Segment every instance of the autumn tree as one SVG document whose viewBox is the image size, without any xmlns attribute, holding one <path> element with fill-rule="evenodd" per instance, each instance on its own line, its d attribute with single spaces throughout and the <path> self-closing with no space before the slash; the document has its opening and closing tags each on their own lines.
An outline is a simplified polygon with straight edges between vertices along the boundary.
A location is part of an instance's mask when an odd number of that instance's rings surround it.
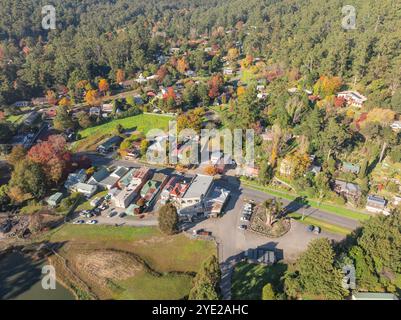
<svg viewBox="0 0 401 320">
<path fill-rule="evenodd" d="M 125 73 L 123 69 L 118 69 L 116 72 L 116 83 L 121 83 L 125 81 Z"/>
<path fill-rule="evenodd" d="M 45 194 L 47 189 L 46 182 L 45 173 L 41 165 L 27 159 L 24 159 L 16 164 L 11 176 L 10 183 L 9 181 L 10 190 L 9 194 L 12 199 L 18 202 L 34 197 L 36 199 L 42 198 Z"/>
<path fill-rule="evenodd" d="M 88 113 L 84 111 L 80 111 L 77 115 L 78 123 L 80 127 L 84 129 L 90 127 L 92 124 L 92 122 Z"/>
<path fill-rule="evenodd" d="M 85 94 L 85 102 L 91 106 L 96 106 L 100 105 L 100 101 L 99 97 L 98 92 L 97 90 L 88 90 Z"/>
<path fill-rule="evenodd" d="M 99 90 L 104 96 L 109 89 L 109 85 L 107 80 L 103 78 L 99 80 L 98 87 Z"/>
<path fill-rule="evenodd" d="M 177 67 L 176 67 L 178 72 L 180 72 L 182 74 L 186 72 L 189 68 L 189 66 L 185 58 L 182 58 L 177 61 Z"/>
<path fill-rule="evenodd" d="M 228 50 L 227 57 L 229 61 L 235 61 L 239 56 L 239 52 L 237 48 L 231 48 Z"/>
<path fill-rule="evenodd" d="M 59 106 L 63 107 L 67 107 L 71 106 L 71 100 L 66 97 L 63 97 L 58 103 Z"/>
<path fill-rule="evenodd" d="M 60 135 L 53 135 L 48 138 L 48 140 L 37 144 L 29 150 L 28 155 L 28 159 L 34 163 L 41 165 L 44 169 L 44 171 L 49 182 L 55 183 L 59 183 L 61 179 L 68 171 L 70 167 L 71 159 L 71 154 L 68 150 L 66 141 L 64 137 Z"/>
<path fill-rule="evenodd" d="M 262 292 L 262 300 L 275 300 L 275 294 L 271 283 L 268 283 L 263 287 Z"/>
<path fill-rule="evenodd" d="M 341 78 L 337 77 L 333 77 L 321 76 L 314 86 L 314 94 L 319 95 L 323 98 L 333 95 L 340 89 L 342 85 L 342 81 Z"/>
<path fill-rule="evenodd" d="M 49 91 L 46 91 L 46 98 L 49 104 L 52 105 L 56 105 L 57 103 L 57 97 L 55 92 L 51 90 L 47 90 Z"/>
<path fill-rule="evenodd" d="M 219 74 L 217 74 L 213 76 L 212 77 L 208 82 L 209 90 L 208 96 L 212 99 L 216 98 L 219 94 L 220 89 L 223 83 L 223 80 L 221 75 Z"/>
<path fill-rule="evenodd" d="M 212 165 L 209 165 L 204 168 L 204 172 L 206 175 L 215 176 L 218 172 L 217 168 L 216 167 Z"/>
<path fill-rule="evenodd" d="M 26 149 L 21 145 L 17 145 L 13 147 L 11 152 L 7 157 L 7 161 L 13 166 L 14 166 L 25 158 L 27 153 Z"/>
<path fill-rule="evenodd" d="M 170 203 L 163 206 L 159 209 L 158 216 L 158 221 L 160 230 L 164 233 L 168 235 L 170 235 L 174 234 L 178 232 L 178 217 L 177 210 L 174 205 Z"/>
</svg>

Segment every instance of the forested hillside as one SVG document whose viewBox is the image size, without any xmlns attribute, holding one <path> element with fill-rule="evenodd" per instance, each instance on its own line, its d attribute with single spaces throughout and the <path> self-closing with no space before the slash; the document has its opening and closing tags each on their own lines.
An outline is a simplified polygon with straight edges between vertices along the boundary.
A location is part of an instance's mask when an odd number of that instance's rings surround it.
<svg viewBox="0 0 401 320">
<path fill-rule="evenodd" d="M 369 97 L 370 106 L 398 107 L 401 99 L 400 85 L 401 69 L 401 2 L 396 0 L 375 1 L 371 0 L 353 0 L 357 15 L 357 29 L 344 31 L 341 26 L 343 15 L 340 8 L 347 3 L 341 0 L 247 0 L 179 0 L 175 1 L 155 0 L 140 1 L 120 0 L 53 0 L 57 15 L 57 30 L 46 31 L 41 29 L 41 0 L 1 1 L 0 40 L 0 100 L 2 104 L 41 94 L 47 89 L 59 84 L 72 86 L 81 79 L 92 79 L 98 76 L 113 78 L 117 69 L 122 68 L 128 74 L 133 74 L 152 64 L 156 52 L 166 50 L 171 46 L 183 46 L 189 38 L 196 38 L 203 34 L 209 34 L 213 42 L 228 50 L 234 41 L 242 41 L 245 52 L 268 59 L 285 70 L 297 68 L 305 78 L 306 85 L 313 84 L 320 75 L 335 75 L 354 85 Z"/>
</svg>

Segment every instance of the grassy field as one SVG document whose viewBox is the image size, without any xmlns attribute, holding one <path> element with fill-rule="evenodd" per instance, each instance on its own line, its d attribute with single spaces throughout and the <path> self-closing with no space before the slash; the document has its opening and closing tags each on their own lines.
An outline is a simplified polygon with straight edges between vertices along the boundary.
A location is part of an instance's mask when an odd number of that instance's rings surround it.
<svg viewBox="0 0 401 320">
<path fill-rule="evenodd" d="M 234 270 L 232 278 L 232 298 L 239 300 L 261 300 L 262 293 L 262 289 L 267 283 L 271 283 L 275 292 L 282 292 L 282 282 L 280 279 L 284 274 L 287 269 L 287 265 L 279 263 L 272 266 L 265 266 L 257 264 L 250 264 L 242 261 L 241 263 L 237 264 Z"/>
<path fill-rule="evenodd" d="M 24 115 L 20 114 L 22 115 L 11 115 L 6 118 L 7 121 L 14 123 L 20 123 L 24 117 Z"/>
<path fill-rule="evenodd" d="M 326 203 L 318 203 L 318 201 L 312 199 L 308 199 L 309 205 L 315 208 L 321 209 L 321 210 L 341 216 L 360 221 L 368 220 L 370 217 L 370 215 L 365 213 L 355 211 L 342 206 L 335 205 Z M 298 196 L 298 195 L 290 193 L 285 192 L 280 190 L 275 190 L 271 188 L 259 185 L 255 182 L 247 181 L 242 180 L 241 182 L 243 185 L 256 190 L 261 191 L 274 196 L 289 200 L 295 200 Z"/>
<path fill-rule="evenodd" d="M 188 294 L 191 288 L 192 277 L 184 274 L 168 274 L 157 277 L 146 272 L 142 272 L 134 277 L 117 283 L 117 285 L 125 289 L 122 293 L 114 295 L 113 299 L 126 300 L 179 300 L 185 298 Z"/>
<path fill-rule="evenodd" d="M 66 224 L 51 235 L 50 241 L 55 242 L 61 242 L 66 241 L 83 242 L 98 241 L 100 240 L 104 243 L 116 241 L 133 241 L 144 240 L 153 236 L 160 236 L 160 232 L 156 228 L 150 227 L 133 228 L 129 227 L 118 227 L 103 225 L 80 225 Z"/>
<path fill-rule="evenodd" d="M 157 129 L 168 130 L 168 122 L 173 119 L 172 117 L 163 115 L 142 114 L 136 116 L 119 119 L 114 120 L 104 124 L 97 126 L 88 128 L 80 131 L 79 133 L 83 139 L 84 138 L 101 133 L 104 135 L 108 133 L 112 133 L 115 129 L 118 124 L 122 125 L 124 129 L 129 130 L 133 130 L 135 129 L 142 132 L 146 134 L 149 130 L 153 129 Z"/>
<path fill-rule="evenodd" d="M 68 224 L 60 228 L 51 234 L 47 240 L 53 243 L 63 244 L 59 251 L 80 278 L 84 281 L 94 294 L 103 299 L 181 299 L 187 296 L 192 285 L 193 274 L 197 272 L 202 262 L 211 255 L 216 253 L 216 247 L 213 242 L 192 240 L 182 234 L 171 236 L 164 235 L 156 227 L 130 227 L 126 226 L 120 227 L 100 225 L 93 226 L 89 225 L 74 225 Z M 99 281 L 95 282 L 92 277 L 83 271 L 82 265 L 88 270 L 99 269 L 94 267 L 100 261 L 91 261 L 82 263 L 82 258 L 99 251 L 114 252 L 117 258 L 120 253 L 124 255 L 131 254 L 138 258 L 145 265 L 134 273 L 136 274 L 128 278 L 110 280 L 107 285 L 99 285 Z M 112 263 L 101 269 L 117 275 L 122 271 L 114 270 L 116 263 Z M 128 260 L 127 267 L 122 270 L 135 267 Z M 121 258 L 120 266 L 128 258 Z M 93 265 L 87 267 L 89 262 Z"/>
</svg>

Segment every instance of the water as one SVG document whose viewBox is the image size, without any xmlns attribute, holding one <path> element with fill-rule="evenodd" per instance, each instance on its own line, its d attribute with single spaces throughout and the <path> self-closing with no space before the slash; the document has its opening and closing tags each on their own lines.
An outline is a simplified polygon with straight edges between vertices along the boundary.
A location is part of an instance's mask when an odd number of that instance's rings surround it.
<svg viewBox="0 0 401 320">
<path fill-rule="evenodd" d="M 74 300 L 73 294 L 63 286 L 57 283 L 55 290 L 46 290 L 41 287 L 42 274 L 42 266 L 46 264 L 46 260 L 35 261 L 30 257 L 21 253 L 21 252 L 16 251 L 8 254 L 0 260 L 0 300 Z"/>
</svg>

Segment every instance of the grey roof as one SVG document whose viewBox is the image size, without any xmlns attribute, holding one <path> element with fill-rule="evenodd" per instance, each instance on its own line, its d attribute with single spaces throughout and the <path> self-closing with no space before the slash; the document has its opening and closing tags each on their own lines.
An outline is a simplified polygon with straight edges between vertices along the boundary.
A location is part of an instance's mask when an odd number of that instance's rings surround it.
<svg viewBox="0 0 401 320">
<path fill-rule="evenodd" d="M 192 181 L 190 186 L 183 196 L 183 199 L 188 198 L 197 198 L 203 196 L 205 196 L 209 190 L 213 182 L 213 178 L 212 176 L 202 175 L 197 175 Z"/>
<path fill-rule="evenodd" d="M 376 205 L 379 205 L 384 207 L 386 204 L 386 200 L 384 198 L 372 195 L 369 195 L 367 199 L 369 205 L 369 203 L 372 203 Z"/>
<path fill-rule="evenodd" d="M 91 178 L 98 182 L 99 182 L 103 180 L 110 175 L 109 171 L 104 167 L 101 167 L 100 169 L 95 172 Z"/>
</svg>

